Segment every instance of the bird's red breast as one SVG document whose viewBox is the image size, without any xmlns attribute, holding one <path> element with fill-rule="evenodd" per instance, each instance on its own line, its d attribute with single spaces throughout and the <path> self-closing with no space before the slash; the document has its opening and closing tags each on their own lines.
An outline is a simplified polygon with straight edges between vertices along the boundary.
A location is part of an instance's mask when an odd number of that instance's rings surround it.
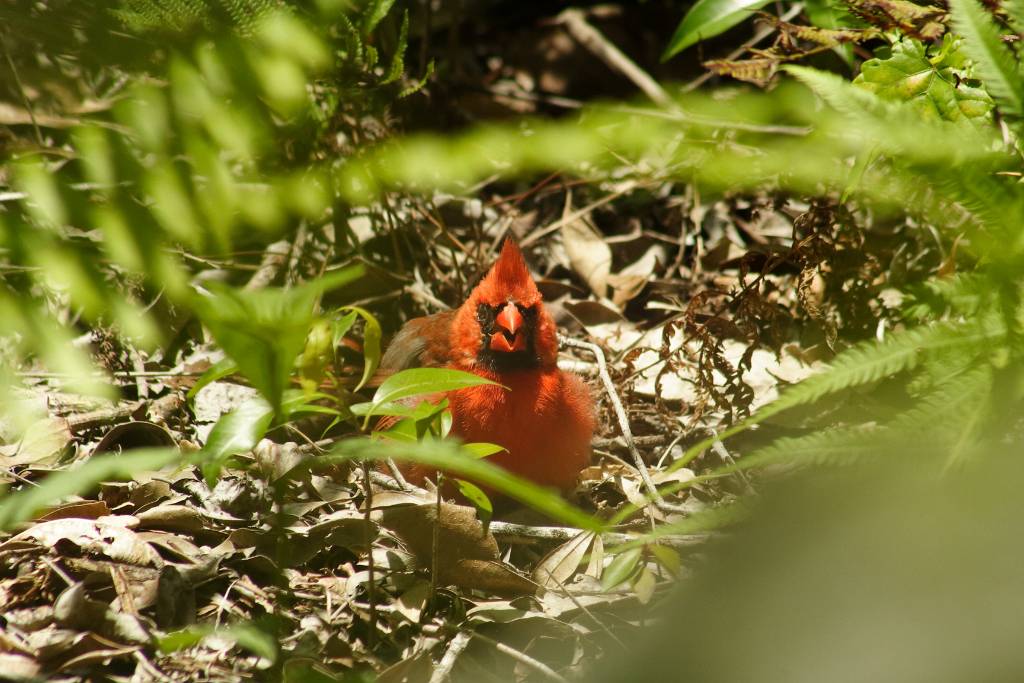
<svg viewBox="0 0 1024 683">
<path fill-rule="evenodd" d="M 594 427 L 593 402 L 587 387 L 578 377 L 558 369 L 556 328 L 515 242 L 507 239 L 498 260 L 458 310 L 410 320 L 398 333 L 385 353 L 381 367 L 393 371 L 415 366 L 444 366 L 477 374 L 504 386 L 484 385 L 448 393 L 453 420 L 452 432 L 467 442 L 490 442 L 506 448 L 488 460 L 536 483 L 566 491 L 573 487 L 579 473 L 590 461 L 590 444 Z M 405 474 L 416 484 L 433 472 L 412 465 Z"/>
</svg>

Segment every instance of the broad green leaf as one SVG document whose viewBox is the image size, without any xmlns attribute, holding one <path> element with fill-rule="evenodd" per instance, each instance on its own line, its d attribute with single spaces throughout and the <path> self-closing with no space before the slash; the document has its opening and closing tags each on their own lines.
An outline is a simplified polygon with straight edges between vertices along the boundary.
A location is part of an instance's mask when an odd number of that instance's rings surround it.
<svg viewBox="0 0 1024 683">
<path fill-rule="evenodd" d="M 769 0 L 699 0 L 690 9 L 679 24 L 662 56 L 662 62 L 700 41 L 712 38 L 753 16 L 753 12 L 768 4 Z"/>
<path fill-rule="evenodd" d="M 616 555 L 602 574 L 601 581 L 602 589 L 609 590 L 629 579 L 637 569 L 643 552 L 642 548 L 636 547 L 624 551 Z"/>
<path fill-rule="evenodd" d="M 127 480 L 142 472 L 159 470 L 183 459 L 178 449 L 147 449 L 133 451 L 129 453 L 112 453 L 93 456 L 80 466 L 54 473 L 44 478 L 37 486 L 29 487 L 12 494 L 3 494 L 0 503 L 0 529 L 9 529 L 12 525 L 30 519 L 44 508 L 68 496 L 85 494 L 102 481 Z"/>
<path fill-rule="evenodd" d="M 277 413 L 281 413 L 281 401 L 298 356 L 304 347 L 313 316 L 314 301 L 323 291 L 349 283 L 362 275 L 362 266 L 352 266 L 319 280 L 292 289 L 270 288 L 248 291 L 221 286 L 210 286 L 212 296 L 196 299 L 195 305 L 200 317 L 228 356 L 237 363 L 239 370 L 268 401 Z"/>
<path fill-rule="evenodd" d="M 1024 74 L 1015 60 L 1013 55 L 1003 43 L 1001 33 L 994 23 L 990 14 L 975 0 L 949 0 L 954 29 L 964 37 L 964 51 L 975 61 L 978 72 L 986 88 L 996 99 L 1000 108 L 1004 113 L 1019 117 L 1024 115 Z"/>
<path fill-rule="evenodd" d="M 228 457 L 249 451 L 258 443 L 272 423 L 275 412 L 265 400 L 257 398 L 244 403 L 238 408 L 222 416 L 213 427 L 201 453 L 204 475 L 209 484 L 218 477 L 224 462 Z"/>
<path fill-rule="evenodd" d="M 193 625 L 181 630 L 169 633 L 157 639 L 157 649 L 164 654 L 170 654 L 196 645 L 209 635 L 216 635 L 234 640 L 238 646 L 248 650 L 254 654 L 272 662 L 276 661 L 278 654 L 278 646 L 276 641 L 266 633 L 250 624 L 241 623 L 229 626 L 216 628 L 208 625 Z"/>
<path fill-rule="evenodd" d="M 354 324 L 358 316 L 355 311 L 351 311 L 338 319 L 333 320 L 332 329 L 332 346 L 336 348 L 341 341 Z"/>
<path fill-rule="evenodd" d="M 505 448 L 496 444 L 481 442 L 470 443 L 462 444 L 462 449 L 475 458 L 485 458 L 495 454 L 506 450 Z"/>
<path fill-rule="evenodd" d="M 960 42 L 947 35 L 941 48 L 930 48 L 914 39 L 904 39 L 893 44 L 891 56 L 885 59 L 874 59 L 864 62 L 854 83 L 884 98 L 910 102 L 927 118 L 955 121 L 986 116 L 991 109 L 991 99 L 983 89 L 968 86 L 965 81 L 972 76 L 960 50 Z"/>
<path fill-rule="evenodd" d="M 37 222 L 49 228 L 61 228 L 67 221 L 67 212 L 56 182 L 52 173 L 47 170 L 40 161 L 32 161 L 18 164 L 14 166 L 14 181 L 18 187 L 28 195 L 25 207 Z"/>
<path fill-rule="evenodd" d="M 206 370 L 198 379 L 191 389 L 187 392 L 186 397 L 189 402 L 194 404 L 195 397 L 203 388 L 212 383 L 238 372 L 238 365 L 231 358 L 225 357 Z"/>
<path fill-rule="evenodd" d="M 445 368 L 411 368 L 392 375 L 385 380 L 377 390 L 369 408 L 365 409 L 366 425 L 371 416 L 379 414 L 377 409 L 407 398 L 451 391 L 482 385 L 496 383 L 474 374 Z M 361 405 L 351 407 L 355 414 L 357 409 L 364 410 Z"/>
<path fill-rule="evenodd" d="M 485 533 L 493 516 L 493 505 L 490 499 L 483 490 L 471 482 L 456 478 L 455 482 L 459 491 L 474 507 L 477 511 L 479 519 L 483 525 Z"/>
</svg>

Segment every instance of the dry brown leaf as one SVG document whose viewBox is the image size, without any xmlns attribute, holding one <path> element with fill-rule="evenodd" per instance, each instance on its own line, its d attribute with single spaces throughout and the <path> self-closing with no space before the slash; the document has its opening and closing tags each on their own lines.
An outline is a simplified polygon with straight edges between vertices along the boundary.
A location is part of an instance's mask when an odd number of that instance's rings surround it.
<svg viewBox="0 0 1024 683">
<path fill-rule="evenodd" d="M 550 551 L 537 565 L 533 573 L 534 580 L 542 587 L 548 589 L 557 589 L 567 583 L 576 572 L 587 553 L 590 549 L 596 537 L 594 532 L 582 531 L 573 538 Z"/>
<path fill-rule="evenodd" d="M 50 465 L 56 463 L 65 447 L 71 442 L 72 436 L 67 420 L 61 418 L 47 417 L 30 424 L 20 441 L 12 444 L 0 445 L 0 464 L 5 468 L 23 465 Z"/>
<path fill-rule="evenodd" d="M 607 281 L 611 270 L 612 256 L 611 249 L 597 230 L 589 222 L 585 216 L 567 223 L 562 229 L 563 245 L 571 267 L 588 285 L 599 298 L 604 298 L 607 288 Z M 563 219 L 572 213 L 571 192 L 566 197 L 565 208 L 563 212 Z"/>
<path fill-rule="evenodd" d="M 167 429 L 154 423 L 146 421 L 133 421 L 116 425 L 105 434 L 97 444 L 93 453 L 116 452 L 144 448 L 176 447 L 177 443 Z"/>
<path fill-rule="evenodd" d="M 485 532 L 474 508 L 446 503 L 441 505 L 438 568 L 440 582 L 500 593 L 520 594 L 531 593 L 537 588 L 528 578 L 517 573 L 514 568 L 499 561 L 497 542 L 490 532 Z M 428 569 L 433 566 L 433 540 L 436 509 L 434 504 L 422 504 L 389 507 L 375 512 L 375 518 L 380 518 L 382 526 L 388 529 L 398 537 L 415 557 L 420 566 Z"/>
<path fill-rule="evenodd" d="M 202 531 L 206 525 L 203 516 L 196 510 L 183 504 L 163 504 L 151 508 L 137 514 L 140 528 L 165 530 L 192 534 Z"/>
<path fill-rule="evenodd" d="M 105 501 L 98 501 L 84 500 L 72 502 L 57 506 L 38 516 L 36 520 L 40 522 L 66 518 L 94 519 L 112 514 Z"/>
<path fill-rule="evenodd" d="M 51 547 L 62 541 L 69 541 L 80 547 L 84 552 L 104 555 L 115 561 L 142 566 L 162 567 L 164 562 L 158 553 L 147 543 L 141 540 L 135 532 L 127 528 L 128 524 L 137 524 L 137 518 L 126 516 L 110 516 L 94 520 L 73 518 L 60 519 L 36 524 L 0 545 L 0 550 L 10 546 L 16 546 L 27 541 L 34 541 L 44 546 Z"/>
</svg>

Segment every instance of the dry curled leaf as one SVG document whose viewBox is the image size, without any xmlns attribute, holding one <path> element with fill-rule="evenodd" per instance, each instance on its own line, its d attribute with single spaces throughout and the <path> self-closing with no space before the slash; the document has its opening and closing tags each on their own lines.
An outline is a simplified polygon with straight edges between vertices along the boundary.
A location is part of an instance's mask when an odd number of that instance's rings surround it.
<svg viewBox="0 0 1024 683">
<path fill-rule="evenodd" d="M 164 562 L 160 555 L 147 543 L 141 540 L 128 524 L 137 525 L 137 518 L 125 516 L 110 516 L 96 519 L 65 518 L 39 523 L 20 533 L 0 545 L 0 550 L 17 546 L 29 540 L 51 548 L 61 542 L 70 542 L 80 547 L 83 552 L 103 555 L 115 561 L 141 566 L 162 567 Z"/>
<path fill-rule="evenodd" d="M 440 582 L 506 594 L 528 594 L 534 592 L 536 585 L 526 577 L 519 574 L 514 568 L 499 561 L 497 542 L 489 531 L 485 531 L 473 508 L 443 502 L 440 516 L 438 569 Z M 421 504 L 388 507 L 378 512 L 382 526 L 393 532 L 406 546 L 423 568 L 433 567 L 433 542 L 436 508 L 434 504 Z"/>
</svg>

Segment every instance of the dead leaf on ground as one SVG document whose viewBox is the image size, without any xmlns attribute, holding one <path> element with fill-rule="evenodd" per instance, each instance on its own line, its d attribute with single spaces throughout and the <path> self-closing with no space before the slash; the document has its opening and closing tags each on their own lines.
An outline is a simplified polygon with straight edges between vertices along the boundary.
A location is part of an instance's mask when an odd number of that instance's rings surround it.
<svg viewBox="0 0 1024 683">
<path fill-rule="evenodd" d="M 137 525 L 137 518 L 126 516 L 109 516 L 93 520 L 89 519 L 67 518 L 39 523 L 13 537 L 0 545 L 0 550 L 18 546 L 26 542 L 35 542 L 47 547 L 53 547 L 62 541 L 74 543 L 84 552 L 104 555 L 113 560 L 141 566 L 161 567 L 165 563 L 158 553 L 147 543 L 143 541 L 127 525 Z"/>
<path fill-rule="evenodd" d="M 611 249 L 600 234 L 590 223 L 585 215 L 566 224 L 562 229 L 563 245 L 571 267 L 588 285 L 597 297 L 604 298 L 607 290 L 608 278 L 611 272 L 612 256 Z M 567 193 L 565 207 L 563 211 L 563 220 L 573 213 L 571 193 Z"/>
<path fill-rule="evenodd" d="M 534 580 L 543 587 L 549 589 L 557 589 L 566 584 L 576 572 L 597 536 L 594 532 L 582 531 L 573 538 L 550 551 L 537 565 L 533 573 Z"/>
<path fill-rule="evenodd" d="M 528 594 L 534 592 L 536 585 L 509 565 L 500 562 L 497 542 L 489 531 L 485 531 L 473 507 L 442 503 L 440 517 L 438 570 L 440 583 L 450 583 L 467 588 L 476 588 L 504 594 Z M 393 532 L 413 554 L 420 566 L 428 569 L 433 566 L 433 541 L 436 510 L 434 503 L 389 507 L 374 513 L 380 518 L 382 526 Z"/>
</svg>

